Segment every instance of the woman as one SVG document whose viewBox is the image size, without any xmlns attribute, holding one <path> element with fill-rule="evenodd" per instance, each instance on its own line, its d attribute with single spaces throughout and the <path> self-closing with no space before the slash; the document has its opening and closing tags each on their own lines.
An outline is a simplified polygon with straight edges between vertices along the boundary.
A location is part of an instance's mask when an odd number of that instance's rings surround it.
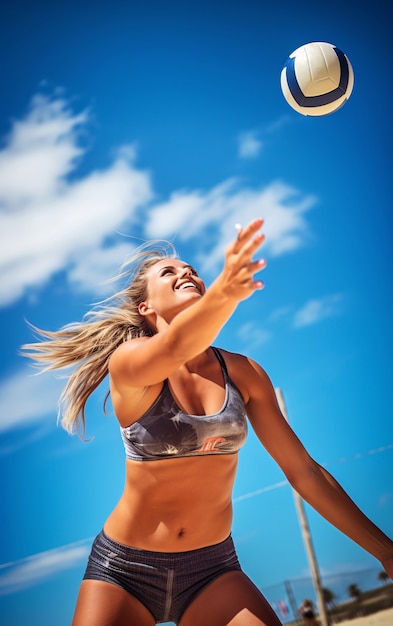
<svg viewBox="0 0 393 626">
<path fill-rule="evenodd" d="M 314 605 L 312 601 L 306 598 L 301 605 L 299 610 L 303 618 L 304 624 L 306 626 L 316 626 L 315 615 Z"/>
<path fill-rule="evenodd" d="M 264 286 L 254 275 L 265 267 L 264 260 L 252 260 L 263 241 L 261 218 L 240 229 L 236 240 L 227 247 L 223 271 L 208 290 L 192 267 L 176 258 L 144 253 L 139 268 L 130 285 L 120 294 L 122 303 L 93 312 L 91 320 L 52 333 L 40 332 L 48 341 L 27 346 L 30 357 L 49 363 L 49 369 L 80 363 L 71 375 L 62 398 L 66 405 L 62 424 L 71 432 L 80 419 L 84 429 L 84 408 L 88 397 L 109 371 L 110 392 L 126 450 L 126 479 L 124 493 L 95 540 L 78 599 L 72 626 L 149 626 L 170 620 L 182 626 L 277 626 L 281 623 L 265 599 L 241 569 L 230 537 L 232 518 L 231 494 L 236 472 L 238 451 L 245 441 L 248 419 L 263 445 L 281 467 L 293 487 L 329 521 L 380 560 L 391 576 L 393 572 L 393 542 L 366 518 L 327 471 L 312 460 L 279 411 L 273 387 L 263 369 L 251 359 L 210 346 L 239 303 Z"/>
</svg>

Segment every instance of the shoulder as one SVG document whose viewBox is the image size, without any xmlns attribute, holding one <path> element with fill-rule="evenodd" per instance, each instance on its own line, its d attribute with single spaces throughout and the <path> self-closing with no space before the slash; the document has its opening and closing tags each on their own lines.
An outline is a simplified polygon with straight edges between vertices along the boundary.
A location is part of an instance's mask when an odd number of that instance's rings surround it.
<svg viewBox="0 0 393 626">
<path fill-rule="evenodd" d="M 122 427 L 125 427 L 137 419 L 149 408 L 156 398 L 161 388 L 161 384 L 144 384 L 144 377 L 140 375 L 140 369 L 137 356 L 138 348 L 149 341 L 150 337 L 143 337 L 129 340 L 118 346 L 111 356 L 108 365 L 111 396 L 114 409 L 117 418 Z"/>
<path fill-rule="evenodd" d="M 237 386 L 241 392 L 246 405 L 256 395 L 260 396 L 266 393 L 271 393 L 272 389 L 272 384 L 268 375 L 262 366 L 257 362 L 248 356 L 241 354 L 232 352 L 219 348 L 219 350 L 227 366 L 229 376 Z"/>
<path fill-rule="evenodd" d="M 109 359 L 108 367 L 110 374 L 118 373 L 129 361 L 130 356 L 132 356 L 137 349 L 144 343 L 149 340 L 149 337 L 140 337 L 128 340 L 122 343 L 116 348 L 112 354 Z"/>
<path fill-rule="evenodd" d="M 232 369 L 236 375 L 241 375 L 243 372 L 246 376 L 250 376 L 254 379 L 268 377 L 267 373 L 261 365 L 253 359 L 245 355 L 228 351 L 221 348 L 217 348 L 223 357 L 228 368 Z"/>
<path fill-rule="evenodd" d="M 114 351 L 110 357 L 109 364 L 111 366 L 115 365 L 123 359 L 128 357 L 132 353 L 139 347 L 147 341 L 149 341 L 150 337 L 146 337 L 144 336 L 126 340 L 119 345 Z"/>
<path fill-rule="evenodd" d="M 117 386 L 136 387 L 144 387 L 144 383 L 138 380 L 138 373 L 140 370 L 140 354 L 151 339 L 150 337 L 138 337 L 126 341 L 122 343 L 117 347 L 109 358 L 108 369 L 111 381 Z"/>
</svg>

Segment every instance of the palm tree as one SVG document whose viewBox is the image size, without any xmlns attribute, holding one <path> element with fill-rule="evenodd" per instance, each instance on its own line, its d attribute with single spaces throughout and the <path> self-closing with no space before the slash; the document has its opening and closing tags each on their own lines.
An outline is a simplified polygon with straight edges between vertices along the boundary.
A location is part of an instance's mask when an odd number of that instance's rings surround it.
<svg viewBox="0 0 393 626">
<path fill-rule="evenodd" d="M 378 579 L 383 585 L 387 583 L 388 582 L 390 578 L 386 571 L 385 570 L 381 570 L 378 575 Z"/>
<path fill-rule="evenodd" d="M 356 584 L 350 584 L 347 589 L 349 595 L 354 601 L 354 605 L 357 615 L 361 614 L 361 599 L 362 593 L 358 585 Z"/>
<path fill-rule="evenodd" d="M 335 605 L 335 601 L 337 597 L 334 593 L 334 592 L 327 588 L 323 588 L 322 591 L 324 602 L 328 609 L 332 609 Z"/>
<path fill-rule="evenodd" d="M 361 597 L 361 591 L 357 584 L 352 584 L 348 586 L 347 590 L 350 597 L 357 601 L 359 601 Z"/>
</svg>

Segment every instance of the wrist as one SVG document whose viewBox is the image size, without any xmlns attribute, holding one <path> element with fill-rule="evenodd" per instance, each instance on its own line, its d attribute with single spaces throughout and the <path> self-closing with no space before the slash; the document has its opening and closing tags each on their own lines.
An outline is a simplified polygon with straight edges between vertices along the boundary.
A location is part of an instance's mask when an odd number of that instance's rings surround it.
<svg viewBox="0 0 393 626">
<path fill-rule="evenodd" d="M 236 292 L 228 281 L 224 279 L 220 274 L 210 286 L 206 292 L 204 297 L 209 296 L 216 302 L 220 305 L 224 305 L 231 306 L 235 308 L 239 303 L 240 299 L 238 293 Z"/>
</svg>

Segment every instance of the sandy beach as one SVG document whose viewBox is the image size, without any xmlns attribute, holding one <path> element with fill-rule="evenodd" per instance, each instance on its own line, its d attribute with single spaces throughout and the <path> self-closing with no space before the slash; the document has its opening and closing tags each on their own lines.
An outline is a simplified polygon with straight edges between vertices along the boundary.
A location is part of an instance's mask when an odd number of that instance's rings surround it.
<svg viewBox="0 0 393 626">
<path fill-rule="evenodd" d="M 393 626 L 393 607 L 385 610 L 366 616 L 340 622 L 338 626 Z"/>
</svg>

